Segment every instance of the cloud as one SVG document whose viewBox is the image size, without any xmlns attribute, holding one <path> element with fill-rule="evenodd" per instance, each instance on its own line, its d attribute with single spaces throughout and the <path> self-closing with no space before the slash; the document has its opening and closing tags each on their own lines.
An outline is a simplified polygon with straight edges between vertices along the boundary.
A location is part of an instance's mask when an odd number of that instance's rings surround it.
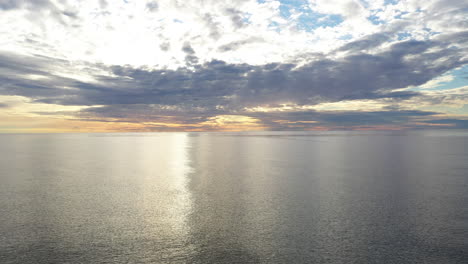
<svg viewBox="0 0 468 264">
<path fill-rule="evenodd" d="M 447 128 L 467 129 L 468 129 L 468 120 L 452 119 L 433 119 L 435 120 L 423 121 L 423 123 L 431 125 L 447 125 Z"/>
<path fill-rule="evenodd" d="M 226 8 L 224 12 L 228 15 L 232 22 L 235 28 L 239 28 L 243 27 L 246 23 L 244 22 L 243 13 L 243 12 L 234 8 Z"/>
<path fill-rule="evenodd" d="M 425 90 L 421 91 L 419 96 L 413 97 L 406 101 L 395 104 L 395 107 L 403 108 L 403 107 L 407 109 L 411 108 L 413 109 L 417 108 L 432 109 L 444 109 L 450 112 L 456 112 L 463 108 L 466 105 L 468 105 L 468 86 L 464 86 L 456 88 L 441 90 Z"/>
<path fill-rule="evenodd" d="M 195 52 L 190 43 L 186 42 L 185 42 L 182 48 L 182 51 L 186 54 L 185 59 L 185 61 L 187 65 L 193 65 L 198 63 L 198 58 L 195 54 Z"/>
<path fill-rule="evenodd" d="M 26 0 L 4 0 L 0 1 L 0 9 L 7 10 L 16 9 L 20 8 L 35 9 L 50 8 L 53 4 L 48 0 L 24 1 Z"/>
<path fill-rule="evenodd" d="M 376 128 L 380 127 L 385 128 L 397 127 L 400 128 L 411 128 L 411 123 L 427 118 L 429 118 L 438 113 L 425 111 L 327 111 L 323 112 L 313 111 L 302 111 L 298 112 L 283 112 L 261 113 L 253 113 L 252 116 L 261 120 L 269 127 L 275 130 L 296 130 L 320 128 L 339 129 L 345 129 Z"/>
<path fill-rule="evenodd" d="M 318 111 L 312 110 L 292 111 L 254 112 L 238 111 L 234 113 L 220 109 L 192 109 L 188 111 L 183 108 L 144 104 L 146 105 L 119 105 L 89 108 L 72 114 L 79 120 L 89 121 L 112 122 L 116 120 L 129 123 L 145 123 L 149 125 L 157 123 L 159 128 L 163 127 L 168 124 L 168 129 L 175 128 L 193 130 L 225 130 L 221 127 L 229 124 L 234 126 L 226 128 L 229 130 L 238 130 L 234 127 L 253 125 L 251 129 L 256 127 L 271 130 L 275 130 L 334 129 L 360 129 L 369 128 L 386 129 L 393 128 L 404 129 L 415 128 L 429 127 L 434 128 L 438 123 L 440 128 L 464 128 L 465 121 L 455 118 L 442 120 L 437 112 L 413 110 L 353 111 Z"/>
<path fill-rule="evenodd" d="M 236 41 L 228 43 L 223 45 L 218 48 L 219 51 L 224 52 L 235 50 L 247 44 L 260 42 L 264 41 L 260 38 L 256 37 L 252 37 L 252 38 Z"/>
<path fill-rule="evenodd" d="M 310 4 L 312 9 L 317 11 L 321 13 L 330 14 L 338 14 L 343 16 L 347 18 L 359 18 L 363 16 L 363 13 L 367 11 L 360 2 L 361 1 L 349 0 L 344 1 L 340 0 L 310 0 Z"/>
<path fill-rule="evenodd" d="M 356 49 L 370 41 L 385 41 L 390 44 L 398 41 L 397 35 L 405 34 L 416 40 L 429 39 L 440 33 L 456 33 L 466 29 L 466 4 L 461 1 L 401 1 L 397 4 L 387 4 L 383 1 L 331 1 L 313 0 L 309 6 L 277 1 L 257 1 L 253 0 L 231 1 L 212 1 L 188 0 L 183 5 L 178 1 L 79 1 L 11 1 L 5 0 L 0 2 L 0 23 L 11 25 L 1 29 L 2 38 L 9 41 L 3 48 L 29 54 L 37 54 L 98 63 L 153 67 L 158 68 L 168 67 L 173 69 L 186 65 L 185 54 L 176 47 L 169 55 L 165 48 L 155 50 L 153 46 L 174 47 L 187 42 L 196 50 L 199 64 L 215 60 L 222 60 L 231 63 L 246 63 L 258 65 L 294 59 L 298 54 L 319 51 L 325 53 L 335 50 L 346 44 L 376 33 L 385 32 L 385 36 L 377 34 L 364 41 L 354 43 Z M 329 14 L 338 14 L 345 20 L 337 25 L 326 23 Z M 380 17 L 384 23 L 375 26 L 369 17 Z M 251 39 L 263 39 L 252 45 Z M 370 50 L 378 45 L 367 45 Z M 36 41 L 33 46 L 30 41 Z M 284 13 L 295 14 L 289 16 Z"/>
<path fill-rule="evenodd" d="M 348 43 L 339 48 L 338 51 L 357 52 L 365 52 L 371 49 L 374 49 L 385 43 L 391 39 L 391 33 L 377 33 L 362 38 L 358 40 Z"/>
<path fill-rule="evenodd" d="M 437 41 L 404 41 L 392 45 L 386 50 L 376 54 L 351 54 L 341 59 L 333 59 L 328 57 L 310 58 L 310 62 L 301 66 L 291 63 L 275 63 L 258 66 L 243 64 L 230 64 L 220 61 L 212 61 L 198 66 L 193 69 L 181 68 L 174 70 L 153 70 L 123 66 L 87 65 L 95 71 L 108 72 L 108 75 L 92 75 L 93 82 L 86 82 L 53 74 L 54 70 L 68 66 L 66 61 L 42 57 L 16 57 L 12 55 L 4 55 L 0 57 L 1 79 L 0 94 L 29 96 L 40 102 L 68 105 L 155 104 L 180 105 L 190 105 L 198 107 L 212 107 L 221 106 L 234 109 L 243 107 L 291 102 L 302 104 L 313 104 L 351 99 L 408 98 L 418 94 L 414 92 L 392 92 L 396 89 L 420 85 L 438 76 L 467 62 L 462 56 L 466 49 L 446 47 L 457 43 L 453 42 L 448 43 Z M 195 51 L 189 43 L 185 43 L 182 48 L 189 62 L 196 64 Z M 29 80 L 29 75 L 45 76 L 41 79 Z M 432 51 L 435 47 L 440 50 Z"/>
<path fill-rule="evenodd" d="M 428 90 L 456 79 L 450 71 L 468 63 L 468 37 L 466 13 L 467 4 L 462 1 L 408 0 L 389 3 L 385 1 L 330 1 L 312 0 L 300 6 L 277 1 L 238 0 L 234 1 L 143 1 L 0 1 L 0 23 L 12 25 L 0 29 L 3 42 L 0 52 L 0 95 L 27 97 L 31 103 L 91 107 L 66 113 L 71 118 L 109 122 L 158 122 L 154 127 L 164 127 L 163 123 L 178 124 L 178 128 L 198 129 L 213 126 L 222 120 L 228 125 L 228 120 L 243 120 L 253 126 L 283 129 L 351 126 L 410 126 L 437 125 L 430 120 L 457 120 L 435 116 L 451 104 L 461 109 L 466 103 L 466 89 L 443 91 Z M 378 104 L 381 110 L 317 111 L 323 105 L 345 106 L 352 101 Z M 252 112 L 245 109 L 273 109 L 295 104 L 296 110 L 285 113 Z M 59 111 L 35 111 L 43 115 L 66 114 Z M 464 122 L 441 121 L 451 124 L 455 127 L 463 127 Z M 412 87 L 424 88 L 416 92 Z"/>
<path fill-rule="evenodd" d="M 159 7 L 158 3 L 155 1 L 151 1 L 146 3 L 146 8 L 152 12 L 154 12 L 158 11 Z"/>
<path fill-rule="evenodd" d="M 436 88 L 446 83 L 450 82 L 454 80 L 454 76 L 449 74 L 447 75 L 443 75 L 435 78 L 419 86 L 420 89 L 431 89 Z"/>
</svg>

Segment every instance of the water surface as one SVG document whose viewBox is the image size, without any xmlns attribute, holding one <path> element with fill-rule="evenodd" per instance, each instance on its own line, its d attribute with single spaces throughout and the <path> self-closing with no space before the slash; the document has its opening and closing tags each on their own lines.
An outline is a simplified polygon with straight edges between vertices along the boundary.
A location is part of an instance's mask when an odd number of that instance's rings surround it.
<svg viewBox="0 0 468 264">
<path fill-rule="evenodd" d="M 468 132 L 420 131 L 415 132 L 294 132 L 204 133 L 61 134 L 0 134 L 0 263 L 468 263 Z"/>
</svg>

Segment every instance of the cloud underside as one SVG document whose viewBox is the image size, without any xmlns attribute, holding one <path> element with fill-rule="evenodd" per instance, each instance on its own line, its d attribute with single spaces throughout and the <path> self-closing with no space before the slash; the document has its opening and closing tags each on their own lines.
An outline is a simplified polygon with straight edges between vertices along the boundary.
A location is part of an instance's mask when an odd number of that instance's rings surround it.
<svg viewBox="0 0 468 264">
<path fill-rule="evenodd" d="M 150 66 L 135 64 L 116 64 L 89 59 L 77 60 L 42 51 L 54 49 L 32 39 L 23 40 L 24 49 L 0 51 L 0 97 L 19 97 L 30 105 L 55 106 L 53 111 L 45 107 L 28 111 L 29 116 L 66 121 L 77 127 L 92 123 L 115 124 L 109 130 L 179 131 L 184 130 L 281 130 L 372 129 L 468 128 L 467 114 L 448 113 L 445 108 L 456 107 L 462 109 L 468 105 L 468 86 L 442 91 L 431 91 L 407 89 L 414 86 L 428 89 L 449 78 L 440 76 L 468 64 L 467 50 L 468 32 L 462 21 L 449 26 L 446 22 L 447 14 L 458 17 L 462 11 L 454 1 L 455 8 L 445 8 L 442 19 L 435 14 L 407 14 L 402 12 L 387 20 L 388 25 L 345 41 L 339 36 L 336 47 L 326 50 L 306 50 L 285 55 L 273 63 L 263 59 L 251 64 L 245 53 L 237 60 L 227 55 L 268 44 L 267 35 L 247 34 L 255 18 L 246 19 L 242 10 L 234 6 L 222 7 L 222 13 L 233 32 L 242 32 L 242 37 L 224 41 L 227 25 L 212 13 L 198 14 L 210 41 L 207 45 L 220 44 L 210 48 L 217 56 L 203 56 L 199 41 L 203 35 L 182 39 L 177 43 L 162 35 L 154 48 L 168 55 L 176 48 L 182 64 Z M 22 1 L 0 1 L 0 13 L 23 9 L 42 18 L 43 10 L 49 10 L 56 24 L 68 25 L 80 20 L 80 12 L 62 10 L 51 2 L 46 0 L 29 3 Z M 339 15 L 350 30 L 361 16 L 371 16 L 358 1 L 349 1 L 348 8 L 336 9 L 334 2 L 309 1 L 312 10 L 326 14 L 325 19 L 332 15 Z M 401 34 L 410 30 L 413 26 L 400 16 L 414 17 L 416 24 L 434 25 L 440 29 L 445 27 L 446 31 L 422 37 L 402 38 Z M 0 102 L 0 115 L 15 114 L 15 102 Z M 148 13 L 159 13 L 166 6 L 150 0 L 143 8 Z M 376 13 L 382 21 L 391 12 L 388 8 Z M 265 27 L 280 24 L 288 29 L 292 22 L 284 23 L 277 19 Z M 100 9 L 110 8 L 108 1 L 100 1 Z M 136 50 L 120 50 L 125 53 L 138 55 Z M 330 29 L 322 26 L 314 34 Z M 250 1 L 237 1 L 240 7 Z M 274 1 L 266 1 L 265 5 L 272 6 Z M 275 52 L 283 52 L 275 45 Z M 30 52 L 30 46 L 38 52 Z M 177 20 L 171 24 L 183 23 Z"/>
</svg>

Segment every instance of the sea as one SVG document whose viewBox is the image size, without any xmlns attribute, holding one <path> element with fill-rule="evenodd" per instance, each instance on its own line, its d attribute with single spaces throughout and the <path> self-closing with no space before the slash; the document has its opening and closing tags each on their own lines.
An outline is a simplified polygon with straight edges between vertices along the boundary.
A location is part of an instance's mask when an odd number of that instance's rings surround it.
<svg viewBox="0 0 468 264">
<path fill-rule="evenodd" d="M 219 132 L 157 133 L 23 134 L 0 134 L 0 263 L 316 263 L 432 263 L 437 264 L 468 263 L 468 131 L 427 131 Z"/>
</svg>

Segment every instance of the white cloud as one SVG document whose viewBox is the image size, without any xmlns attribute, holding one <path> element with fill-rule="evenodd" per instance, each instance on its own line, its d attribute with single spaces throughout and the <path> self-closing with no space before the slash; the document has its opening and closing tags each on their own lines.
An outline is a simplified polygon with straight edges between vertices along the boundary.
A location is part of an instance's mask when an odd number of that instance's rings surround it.
<svg viewBox="0 0 468 264">
<path fill-rule="evenodd" d="M 468 103 L 468 86 L 464 86 L 456 88 L 441 90 L 422 90 L 421 95 L 398 103 L 388 104 L 394 108 L 414 110 L 420 109 L 418 110 L 434 111 L 447 114 L 452 114 L 456 113 L 459 114 L 468 115 L 467 107 Z"/>
<path fill-rule="evenodd" d="M 344 16 L 347 19 L 358 19 L 366 15 L 368 11 L 367 11 L 359 1 L 355 0 L 310 0 L 310 5 L 312 9 L 320 13 L 331 14 L 336 14 Z"/>
<path fill-rule="evenodd" d="M 419 86 L 419 88 L 424 89 L 431 89 L 436 88 L 441 86 L 445 83 L 451 82 L 456 77 L 452 76 L 454 75 L 446 74 L 431 80 L 422 85 Z"/>
<path fill-rule="evenodd" d="M 216 59 L 234 63 L 246 63 L 256 65 L 274 62 L 285 62 L 295 60 L 308 53 L 329 53 L 343 45 L 374 33 L 383 31 L 396 35 L 380 48 L 398 40 L 396 32 L 408 33 L 409 38 L 422 39 L 431 38 L 434 31 L 446 33 L 462 31 L 467 22 L 461 11 L 466 4 L 461 1 L 435 1 L 403 0 L 396 4 L 385 4 L 383 0 L 371 1 L 345 0 L 310 0 L 307 11 L 329 15 L 333 14 L 342 16 L 343 22 L 336 25 L 325 24 L 309 30 L 299 30 L 301 16 L 305 11 L 291 10 L 292 14 L 289 18 L 281 16 L 280 9 L 281 2 L 273 0 L 258 2 L 254 0 L 221 1 L 209 0 L 198 0 L 176 1 L 169 0 L 151 1 L 96 1 L 92 0 L 76 1 L 43 1 L 6 6 L 0 13 L 0 24 L 5 25 L 0 28 L 0 49 L 26 54 L 36 54 L 76 61 L 114 65 L 128 64 L 136 67 L 167 68 L 186 67 L 187 54 L 182 50 L 184 43 L 189 43 L 194 52 L 191 56 L 197 57 L 199 64 Z M 370 15 L 381 20 L 383 24 L 373 24 L 369 19 Z M 368 53 L 376 52 L 369 48 Z"/>
</svg>

